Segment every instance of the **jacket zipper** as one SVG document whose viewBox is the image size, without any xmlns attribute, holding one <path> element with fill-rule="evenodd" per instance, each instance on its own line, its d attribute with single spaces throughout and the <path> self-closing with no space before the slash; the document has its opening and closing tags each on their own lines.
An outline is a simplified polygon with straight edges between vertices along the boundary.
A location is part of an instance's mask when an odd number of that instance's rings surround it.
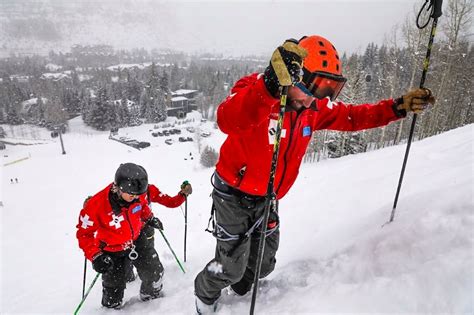
<svg viewBox="0 0 474 315">
<path fill-rule="evenodd" d="M 296 123 L 298 119 L 299 114 L 297 111 L 295 123 L 294 125 L 292 119 L 292 114 L 290 114 L 290 134 L 288 143 L 287 147 L 285 151 L 283 160 L 284 164 L 282 173 L 278 187 L 275 191 L 275 194 L 278 195 L 278 192 L 283 182 L 287 167 L 287 154 L 290 148 L 293 137 L 294 129 L 296 125 Z"/>
<path fill-rule="evenodd" d="M 127 209 L 127 211 L 125 211 L 126 218 L 131 230 L 132 236 L 131 240 L 133 243 L 134 235 L 134 231 L 132 225 L 130 221 L 128 211 L 130 209 Z"/>
</svg>

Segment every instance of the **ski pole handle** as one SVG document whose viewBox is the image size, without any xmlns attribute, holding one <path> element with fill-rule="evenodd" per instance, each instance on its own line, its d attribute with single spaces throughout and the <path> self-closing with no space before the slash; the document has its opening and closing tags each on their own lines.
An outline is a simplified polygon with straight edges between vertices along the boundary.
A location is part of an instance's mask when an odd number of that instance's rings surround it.
<svg viewBox="0 0 474 315">
<path fill-rule="evenodd" d="M 442 14 L 442 1 L 444 0 L 431 0 L 431 5 L 433 5 L 434 6 L 433 13 L 431 16 L 433 18 L 439 18 Z"/>
</svg>

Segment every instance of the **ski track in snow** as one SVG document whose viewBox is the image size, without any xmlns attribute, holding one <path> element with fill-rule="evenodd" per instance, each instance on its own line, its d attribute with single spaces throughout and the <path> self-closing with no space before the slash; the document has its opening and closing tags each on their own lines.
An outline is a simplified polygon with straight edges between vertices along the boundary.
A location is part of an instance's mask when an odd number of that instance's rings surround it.
<svg viewBox="0 0 474 315">
<path fill-rule="evenodd" d="M 381 227 L 389 218 L 405 148 L 404 145 L 302 166 L 299 178 L 290 192 L 280 203 L 281 239 L 275 271 L 260 283 L 256 314 L 372 313 L 425 314 L 429 313 L 474 314 L 473 213 L 473 124 L 425 140 L 413 143 L 394 222 Z M 71 131 L 64 135 L 66 155 L 61 155 L 59 140 L 54 139 L 44 144 L 29 146 L 8 146 L 3 152 L 2 165 L 19 157 L 30 156 L 27 160 L 3 167 L 0 199 L 5 206 L 0 207 L 1 239 L 1 314 L 71 314 L 81 300 L 84 257 L 75 238 L 75 226 L 84 198 L 97 192 L 113 180 L 113 174 L 120 163 L 133 161 L 147 168 L 151 182 L 170 195 L 177 193 L 180 183 L 187 178 L 193 185 L 194 191 L 189 200 L 186 274 L 182 273 L 160 235 L 155 235 L 155 245 L 165 269 L 164 297 L 146 302 L 138 301 L 139 279 L 127 285 L 125 300 L 132 300 L 119 314 L 192 314 L 194 310 L 193 282 L 196 275 L 213 256 L 215 241 L 209 233 L 204 232 L 210 212 L 211 170 L 199 166 L 198 141 L 165 145 L 163 137 L 153 138 L 150 134 L 153 124 L 121 129 L 118 134 L 152 142 L 151 147 L 139 151 L 108 139 L 108 133 L 95 131 L 84 126 L 79 117 L 70 122 Z M 164 223 L 164 232 L 181 261 L 183 257 L 184 218 L 181 209 L 169 209 L 156 204 L 152 210 Z M 243 297 L 228 295 L 224 289 L 217 314 L 246 314 L 249 310 L 251 293 Z M 100 307 L 101 285 L 98 281 L 78 314 L 118 314 Z M 189 124 L 203 131 L 213 132 L 211 137 L 201 139 L 201 150 L 207 143 L 218 149 L 225 137 L 208 122 L 200 124 L 198 115 L 195 122 Z M 38 139 L 49 139 L 49 132 L 39 128 L 20 126 L 16 129 L 4 126 L 9 137 L 25 134 Z M 95 274 L 89 262 L 86 289 Z M 19 184 L 10 184 L 10 178 L 19 178 Z M 185 160 L 191 151 L 195 160 Z M 185 136 L 195 136 L 185 131 Z"/>
</svg>

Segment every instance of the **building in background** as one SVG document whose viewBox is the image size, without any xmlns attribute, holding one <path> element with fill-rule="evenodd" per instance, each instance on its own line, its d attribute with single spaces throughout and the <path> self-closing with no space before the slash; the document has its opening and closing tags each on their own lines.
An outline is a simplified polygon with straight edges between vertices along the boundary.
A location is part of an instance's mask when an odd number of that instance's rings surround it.
<svg viewBox="0 0 474 315">
<path fill-rule="evenodd" d="M 184 118 L 187 114 L 193 110 L 197 110 L 196 98 L 200 92 L 196 90 L 179 89 L 171 93 L 171 97 L 167 105 L 167 115 L 176 117 L 180 118 Z"/>
</svg>

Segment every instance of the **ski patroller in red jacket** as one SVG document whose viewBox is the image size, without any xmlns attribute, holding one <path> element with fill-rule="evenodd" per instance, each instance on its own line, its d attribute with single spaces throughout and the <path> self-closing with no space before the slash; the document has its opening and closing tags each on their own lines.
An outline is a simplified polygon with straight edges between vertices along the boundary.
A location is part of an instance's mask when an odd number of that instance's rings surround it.
<svg viewBox="0 0 474 315">
<path fill-rule="evenodd" d="M 263 76 L 255 73 L 239 80 L 232 89 L 231 94 L 217 109 L 217 121 L 221 131 L 228 135 L 221 148 L 218 162 L 216 166 L 216 171 L 227 184 L 251 195 L 263 196 L 267 193 L 267 189 L 273 152 L 274 137 L 278 120 L 280 100 L 273 97 L 267 90 L 264 83 Z M 288 191 L 296 180 L 301 162 L 311 138 L 312 131 L 326 129 L 344 131 L 354 131 L 372 128 L 386 125 L 390 122 L 398 119 L 392 108 L 394 99 L 383 100 L 376 104 L 363 104 L 355 106 L 337 102 L 331 102 L 328 98 L 320 100 L 316 99 L 315 105 L 298 113 L 294 110 L 287 109 L 284 116 L 274 187 L 278 199 L 282 198 Z"/>
<path fill-rule="evenodd" d="M 148 185 L 148 192 L 142 195 L 127 208 L 123 207 L 119 215 L 114 214 L 109 198 L 109 192 L 112 187 L 112 183 L 104 189 L 89 199 L 80 213 L 76 236 L 79 242 L 79 246 L 84 252 L 87 259 L 92 260 L 95 255 L 103 250 L 113 252 L 125 250 L 131 246 L 132 242 L 138 238 L 144 223 L 151 218 L 153 214 L 148 204 L 148 200 L 151 202 L 157 202 L 167 207 L 173 208 L 182 204 L 186 198 L 180 194 L 173 197 L 161 193 L 159 189 L 153 185 Z"/>
</svg>

